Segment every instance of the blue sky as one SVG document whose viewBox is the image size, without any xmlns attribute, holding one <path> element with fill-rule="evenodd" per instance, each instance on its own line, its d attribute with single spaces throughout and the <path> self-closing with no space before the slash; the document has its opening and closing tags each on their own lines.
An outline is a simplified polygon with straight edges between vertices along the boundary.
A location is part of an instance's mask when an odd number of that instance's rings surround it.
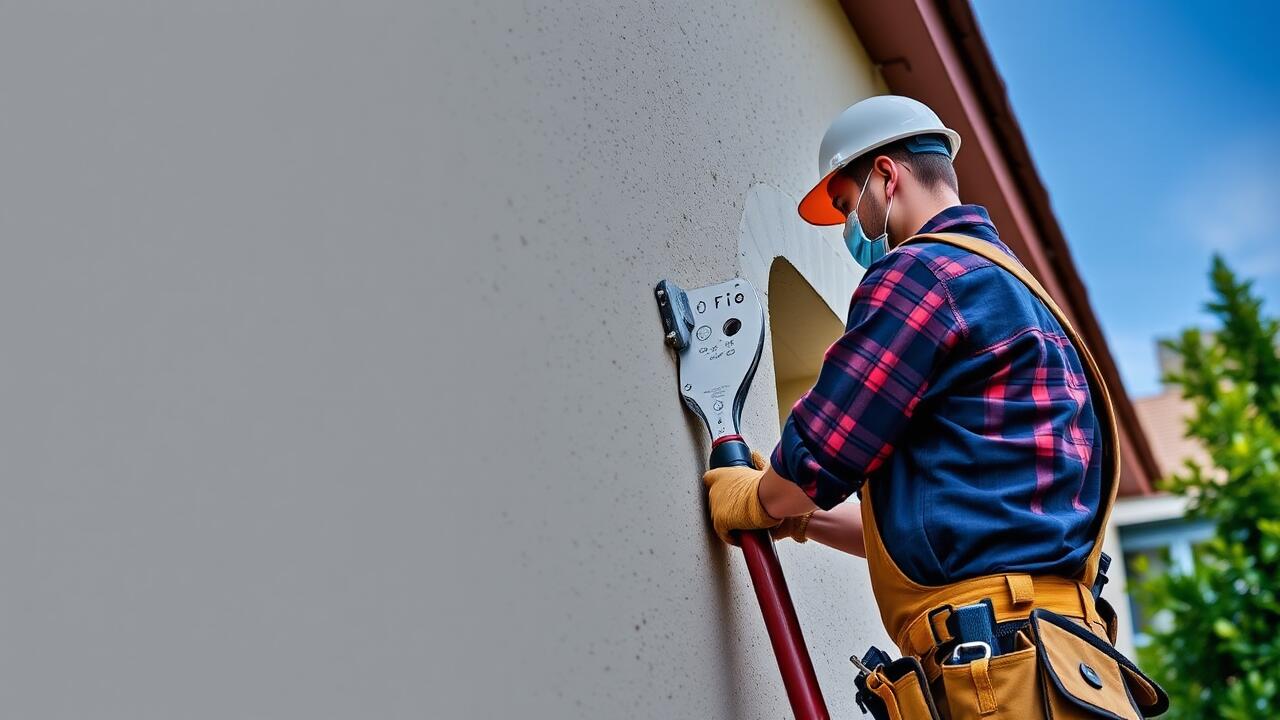
<svg viewBox="0 0 1280 720">
<path fill-rule="evenodd" d="M 1136 398 L 1159 391 L 1154 338 L 1170 336 L 1188 325 L 1212 326 L 1202 304 L 1210 297 L 1207 277 L 1211 252 L 1217 249 L 1237 272 L 1254 280 L 1268 314 L 1280 314 L 1280 234 L 1271 219 L 1280 214 L 1280 52 L 1273 32 L 1280 24 L 1280 3 L 1141 2 L 973 0 L 974 7 L 1020 123 L 1129 392 Z"/>
</svg>

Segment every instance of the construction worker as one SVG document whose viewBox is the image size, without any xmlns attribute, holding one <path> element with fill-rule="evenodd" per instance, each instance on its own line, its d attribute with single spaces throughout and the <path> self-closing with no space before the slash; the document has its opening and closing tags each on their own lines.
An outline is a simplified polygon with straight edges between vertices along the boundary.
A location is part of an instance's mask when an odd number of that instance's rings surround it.
<svg viewBox="0 0 1280 720">
<path fill-rule="evenodd" d="M 819 183 L 799 202 L 799 215 L 813 225 L 843 225 L 848 252 L 866 271 L 853 295 L 844 332 L 826 353 L 816 384 L 794 404 L 768 462 L 757 454 L 754 468 L 719 468 L 705 474 L 714 529 L 727 543 L 736 544 L 733 530 L 769 527 L 774 538 L 810 539 L 868 559 L 871 583 L 886 630 L 914 671 L 863 672 L 860 697 L 898 706 L 896 717 L 1039 718 L 1050 694 L 1041 676 L 1061 677 L 1067 695 L 1122 717 L 1162 711 L 1163 692 L 1113 649 L 1116 618 L 1104 600 L 1098 600 L 1102 534 L 1118 482 L 1119 460 L 1110 401 L 1092 359 L 1059 309 L 1021 278 L 1026 271 L 1000 237 L 984 206 L 961 203 L 953 162 L 961 139 L 921 102 L 897 95 L 865 99 L 839 114 L 821 141 Z"/>
</svg>

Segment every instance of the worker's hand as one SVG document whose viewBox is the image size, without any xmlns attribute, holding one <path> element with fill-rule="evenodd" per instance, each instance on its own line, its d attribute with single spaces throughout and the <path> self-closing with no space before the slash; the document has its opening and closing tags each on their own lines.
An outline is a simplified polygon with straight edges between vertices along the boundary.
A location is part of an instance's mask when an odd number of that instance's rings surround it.
<svg viewBox="0 0 1280 720">
<path fill-rule="evenodd" d="M 768 528 L 780 525 L 783 521 L 769 515 L 759 500 L 758 491 L 760 480 L 767 466 L 764 458 L 760 453 L 752 451 L 752 461 L 756 468 L 732 467 L 711 469 L 704 474 L 703 479 L 709 490 L 710 510 L 715 530 L 724 542 L 736 546 L 741 544 L 729 531 Z"/>
<path fill-rule="evenodd" d="M 774 540 L 789 538 L 799 543 L 807 542 L 806 531 L 809 520 L 816 510 L 798 516 L 785 517 L 778 525 L 771 527 L 770 534 Z M 767 462 L 762 454 L 752 449 L 751 458 L 754 466 L 761 471 L 767 469 Z"/>
</svg>

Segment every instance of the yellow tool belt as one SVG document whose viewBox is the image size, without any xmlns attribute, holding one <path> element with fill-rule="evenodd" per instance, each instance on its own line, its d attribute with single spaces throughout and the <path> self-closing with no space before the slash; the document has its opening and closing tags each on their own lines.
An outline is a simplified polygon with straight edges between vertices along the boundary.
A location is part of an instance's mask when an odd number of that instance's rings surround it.
<svg viewBox="0 0 1280 720">
<path fill-rule="evenodd" d="M 878 720 L 1023 720 L 1105 718 L 1131 720 L 1158 715 L 1168 708 L 1168 700 L 1162 689 L 1104 639 L 1078 621 L 1039 607 L 1030 612 L 1025 629 L 1019 630 L 1012 649 L 994 656 L 988 654 L 959 664 L 935 664 L 938 675 L 930 680 L 918 656 L 908 655 L 896 661 L 881 663 L 859 676 L 859 703 Z"/>
<path fill-rule="evenodd" d="M 1054 314 L 1081 356 L 1104 441 L 1101 504 L 1094 523 L 1095 543 L 1079 575 L 1071 578 L 1010 573 L 985 576 L 942 586 L 924 586 L 909 579 L 890 557 L 874 517 L 875 483 L 867 481 L 861 489 L 861 511 L 871 583 L 886 629 L 904 658 L 868 668 L 859 676 L 860 702 L 867 698 L 874 715 L 893 720 L 937 719 L 1032 720 L 1039 718 L 1136 718 L 1158 714 L 1168 707 L 1165 693 L 1113 647 L 1116 630 L 1114 612 L 1095 601 L 1091 589 L 1098 575 L 1106 524 L 1118 490 L 1120 473 L 1118 434 L 1111 400 L 1097 364 L 1066 316 L 1025 268 L 989 242 L 963 235 L 938 233 L 911 237 L 906 242 L 933 240 L 958 246 L 985 257 L 1018 277 Z M 1014 638 L 1013 649 L 960 664 L 946 664 L 946 656 L 956 644 L 946 621 L 954 609 L 989 599 L 997 623 L 1027 620 Z"/>
<path fill-rule="evenodd" d="M 1076 581 L 1058 577 L 1010 574 L 978 578 L 941 587 L 936 599 L 945 601 L 932 606 L 906 625 L 895 638 L 895 642 L 904 655 L 912 655 L 919 659 L 930 680 L 937 679 L 940 669 L 936 652 L 954 640 L 946 622 L 954 608 L 979 602 L 988 598 L 992 603 L 997 623 L 1027 619 L 1033 609 L 1042 608 L 1075 620 L 1102 639 L 1113 642 L 1114 622 L 1110 627 L 1099 615 L 1089 588 Z"/>
</svg>

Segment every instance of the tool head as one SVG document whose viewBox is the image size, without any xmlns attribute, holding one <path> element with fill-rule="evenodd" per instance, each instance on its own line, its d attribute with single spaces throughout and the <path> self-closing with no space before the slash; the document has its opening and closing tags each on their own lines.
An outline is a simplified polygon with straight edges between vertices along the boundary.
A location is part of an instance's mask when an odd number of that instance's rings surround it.
<svg viewBox="0 0 1280 720">
<path fill-rule="evenodd" d="M 681 394 L 685 402 L 705 423 L 713 441 L 726 437 L 739 435 L 741 410 L 761 354 L 764 336 L 764 317 L 762 307 L 752 285 L 741 277 L 721 283 L 687 291 L 664 279 L 656 286 L 655 293 L 666 332 L 667 343 L 677 351 Z"/>
</svg>

